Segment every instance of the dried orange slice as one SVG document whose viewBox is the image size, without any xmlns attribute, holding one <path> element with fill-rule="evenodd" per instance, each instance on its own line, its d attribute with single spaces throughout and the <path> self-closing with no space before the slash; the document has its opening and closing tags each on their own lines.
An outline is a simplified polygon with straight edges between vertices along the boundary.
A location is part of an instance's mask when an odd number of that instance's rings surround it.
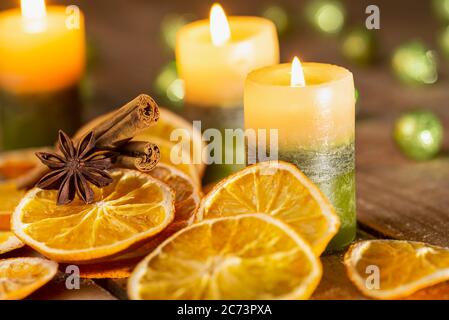
<svg viewBox="0 0 449 320">
<path fill-rule="evenodd" d="M 139 261 L 137 260 L 127 260 L 125 261 L 112 261 L 102 262 L 90 264 L 79 264 L 79 274 L 81 278 L 94 279 L 119 279 L 128 278 L 135 267 Z"/>
<path fill-rule="evenodd" d="M 449 280 L 449 249 L 418 242 L 389 240 L 371 240 L 354 243 L 347 252 L 344 260 L 347 270 L 348 276 L 361 292 L 370 297 L 378 299 L 395 299 L 405 297 L 421 289 L 444 281 Z"/>
<path fill-rule="evenodd" d="M 31 170 L 41 162 L 38 159 L 35 155 L 35 152 L 45 150 L 43 149 L 22 149 L 24 150 L 10 151 L 0 154 L 0 177 L 4 179 L 13 179 L 25 174 Z"/>
<path fill-rule="evenodd" d="M 58 269 L 58 264 L 55 262 L 39 258 L 14 258 L 10 259 L 0 260 L 0 300 L 12 300 L 23 299 L 44 285 L 54 277 Z"/>
<path fill-rule="evenodd" d="M 322 253 L 333 236 L 337 233 L 339 226 L 339 219 L 329 201 L 311 181 L 294 165 L 284 162 L 273 161 L 260 163 L 250 166 L 215 185 L 212 190 L 203 199 L 197 214 L 198 220 L 249 213 L 265 213 L 278 218 L 289 225 L 309 243 L 317 255 Z"/>
<path fill-rule="evenodd" d="M 24 243 L 17 238 L 12 232 L 4 231 L 0 231 L 0 255 L 20 248 L 24 246 Z"/>
<path fill-rule="evenodd" d="M 175 219 L 170 225 L 171 227 L 179 229 L 190 225 L 194 220 L 194 216 L 199 206 L 201 196 L 201 192 L 199 189 L 189 176 L 177 169 L 169 165 L 160 162 L 149 174 L 153 177 L 163 182 L 175 191 Z"/>
<path fill-rule="evenodd" d="M 188 227 L 180 231 L 166 241 L 138 264 L 128 281 L 128 295 L 132 299 L 305 299 L 310 296 L 320 281 L 322 270 L 320 262 L 307 243 L 303 240 L 287 225 L 265 214 L 249 214 L 208 220 Z"/>
<path fill-rule="evenodd" d="M 195 214 L 199 206 L 200 200 L 200 192 L 191 179 L 187 175 L 173 167 L 160 163 L 149 174 L 155 178 L 163 182 L 175 191 L 175 218 L 162 232 L 147 240 L 146 240 L 144 245 L 128 253 L 118 257 L 113 260 L 118 260 L 129 259 L 137 257 L 143 257 L 152 251 L 165 240 L 178 231 L 192 224 L 195 219 Z"/>
<path fill-rule="evenodd" d="M 18 190 L 15 183 L 12 181 L 9 181 L 0 183 L 0 230 L 10 230 L 10 219 L 11 215 L 16 207 L 24 196 L 26 192 L 22 190 Z"/>
<path fill-rule="evenodd" d="M 57 191 L 46 191 L 36 188 L 32 189 L 19 204 L 12 217 L 12 228 L 15 234 L 28 245 L 47 257 L 62 262 L 80 262 L 103 258 L 116 254 L 141 241 L 155 235 L 167 227 L 174 217 L 174 193 L 168 186 L 146 174 L 131 170 L 121 169 L 110 172 L 114 182 L 103 189 L 93 188 L 95 195 L 95 201 L 91 204 L 84 204 L 81 200 L 77 199 L 69 205 L 60 206 L 56 205 Z"/>
</svg>

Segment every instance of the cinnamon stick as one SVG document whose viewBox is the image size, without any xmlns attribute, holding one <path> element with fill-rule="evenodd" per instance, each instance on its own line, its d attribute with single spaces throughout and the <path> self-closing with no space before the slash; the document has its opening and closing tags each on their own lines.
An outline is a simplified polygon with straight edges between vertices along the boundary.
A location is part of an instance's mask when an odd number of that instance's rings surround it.
<svg viewBox="0 0 449 320">
<path fill-rule="evenodd" d="M 159 118 L 159 111 L 157 103 L 149 96 L 144 94 L 143 93 L 116 111 L 109 114 L 101 121 L 93 127 L 89 128 L 88 124 L 75 135 L 75 138 L 79 138 L 85 134 L 88 131 L 92 130 L 96 139 L 96 146 L 100 149 L 112 149 L 130 140 L 139 132 L 155 124 Z"/>
<path fill-rule="evenodd" d="M 132 141 L 119 148 L 119 155 L 116 164 L 116 166 L 134 169 L 144 172 L 149 172 L 156 166 L 160 159 L 160 152 L 159 148 L 156 144 L 147 142 L 139 141 Z"/>
<path fill-rule="evenodd" d="M 144 171 L 149 171 L 156 165 L 159 159 L 155 160 L 150 153 L 157 154 L 160 156 L 158 148 L 147 146 L 133 144 L 130 141 L 137 133 L 155 124 L 159 118 L 159 111 L 157 103 L 148 95 L 142 94 L 137 97 L 119 109 L 89 123 L 82 128 L 75 134 L 74 139 L 78 140 L 89 131 L 93 131 L 96 141 L 96 148 L 102 150 L 114 150 L 120 147 L 123 148 L 123 152 L 129 152 L 118 158 L 118 164 L 128 162 L 128 164 L 134 163 L 134 168 Z M 27 189 L 32 187 L 50 170 L 45 166 L 40 164 L 28 174 L 16 181 L 18 188 L 23 189 Z M 131 147 L 127 148 L 126 145 L 131 143 Z"/>
</svg>

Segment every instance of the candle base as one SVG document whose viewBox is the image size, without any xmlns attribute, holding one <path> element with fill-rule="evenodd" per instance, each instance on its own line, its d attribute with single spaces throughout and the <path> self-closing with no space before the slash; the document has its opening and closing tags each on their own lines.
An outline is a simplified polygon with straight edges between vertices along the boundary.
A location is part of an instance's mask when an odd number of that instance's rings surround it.
<svg viewBox="0 0 449 320">
<path fill-rule="evenodd" d="M 2 91 L 0 93 L 0 150 L 10 150 L 24 148 L 46 146 L 53 145 L 57 139 L 57 133 L 60 128 L 70 135 L 74 133 L 79 127 L 81 123 L 81 103 L 77 85 L 63 90 L 48 93 L 36 94 L 17 95 Z"/>
<path fill-rule="evenodd" d="M 225 164 L 225 156 L 226 152 L 225 141 L 225 129 L 243 129 L 244 127 L 243 107 L 239 106 L 230 108 L 225 108 L 213 106 L 209 107 L 203 107 L 191 105 L 186 105 L 184 109 L 183 114 L 186 118 L 192 121 L 201 121 L 201 129 L 203 133 L 208 129 L 218 129 L 222 136 L 222 148 L 223 152 L 222 163 L 214 163 L 207 166 L 203 179 L 203 184 L 213 183 L 225 178 L 231 174 L 245 168 L 245 164 Z M 233 150 L 229 150 L 235 154 L 245 154 L 244 145 L 240 146 L 233 144 Z"/>
<path fill-rule="evenodd" d="M 341 225 L 339 231 L 327 247 L 326 252 L 335 251 L 343 249 L 354 240 L 356 233 L 356 201 L 354 153 L 354 143 L 327 151 L 312 151 L 308 150 L 294 151 L 286 151 L 280 150 L 278 159 L 290 162 L 298 166 L 318 187 L 327 197 L 334 207 L 337 214 L 339 216 Z"/>
</svg>

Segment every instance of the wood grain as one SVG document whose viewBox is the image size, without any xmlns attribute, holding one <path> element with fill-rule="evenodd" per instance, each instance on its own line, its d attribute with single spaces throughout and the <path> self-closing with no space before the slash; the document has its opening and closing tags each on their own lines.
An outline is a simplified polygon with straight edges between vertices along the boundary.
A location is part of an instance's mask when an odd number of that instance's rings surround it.
<svg viewBox="0 0 449 320">
<path fill-rule="evenodd" d="M 367 121 L 359 125 L 357 139 L 357 164 L 358 220 L 361 225 L 388 237 L 399 239 L 421 241 L 437 245 L 449 247 L 449 160 L 444 154 L 432 161 L 418 162 L 405 159 L 394 145 L 391 136 L 391 121 L 384 119 Z"/>
</svg>

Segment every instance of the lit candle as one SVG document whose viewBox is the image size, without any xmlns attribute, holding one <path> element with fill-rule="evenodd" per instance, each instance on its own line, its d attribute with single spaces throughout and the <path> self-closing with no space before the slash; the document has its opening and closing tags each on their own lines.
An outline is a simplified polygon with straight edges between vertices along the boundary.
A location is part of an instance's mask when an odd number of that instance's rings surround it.
<svg viewBox="0 0 449 320">
<path fill-rule="evenodd" d="M 249 72 L 257 68 L 275 64 L 279 62 L 279 51 L 277 35 L 274 24 L 269 20 L 257 17 L 227 17 L 220 5 L 216 4 L 212 6 L 209 20 L 196 21 L 185 26 L 179 31 L 177 37 L 176 56 L 178 69 L 185 86 L 185 100 L 187 104 L 203 107 L 242 107 L 244 79 Z"/>
<path fill-rule="evenodd" d="M 352 241 L 355 235 L 356 216 L 355 209 L 354 139 L 355 121 L 355 107 L 354 86 L 352 73 L 339 66 L 315 63 L 305 63 L 301 66 L 299 59 L 295 58 L 292 64 L 283 64 L 259 69 L 250 73 L 245 83 L 244 106 L 245 128 L 260 129 L 278 129 L 278 145 L 279 159 L 294 163 L 319 186 L 333 204 L 341 219 L 341 229 L 330 245 L 331 249 L 340 248 Z M 257 146 L 247 146 L 252 149 Z"/>
<path fill-rule="evenodd" d="M 44 0 L 21 0 L 21 8 L 7 10 L 0 13 L 0 110 L 3 116 L 0 120 L 0 150 L 54 144 L 58 128 L 72 133 L 79 124 L 81 111 L 78 90 L 78 84 L 83 75 L 85 67 L 85 37 L 84 18 L 82 12 L 75 6 L 66 7 L 60 6 L 52 6 L 46 7 Z"/>
<path fill-rule="evenodd" d="M 81 12 L 71 12 L 77 17 L 70 17 L 67 12 L 66 7 L 58 6 L 45 7 L 44 0 L 22 0 L 22 9 L 12 9 L 0 13 L 0 87 L 4 90 L 16 93 L 31 93 L 52 91 L 68 87 L 78 82 L 84 72 L 85 60 L 85 36 L 83 16 Z"/>
<path fill-rule="evenodd" d="M 177 35 L 176 57 L 179 74 L 184 83 L 185 90 L 184 103 L 185 101 L 184 115 L 191 120 L 201 120 L 202 130 L 212 128 L 221 130 L 243 128 L 243 91 L 245 78 L 249 72 L 260 67 L 276 64 L 279 60 L 279 47 L 276 29 L 275 25 L 269 20 L 257 17 L 226 17 L 225 13 L 220 5 L 214 4 L 211 9 L 210 19 L 193 22 L 181 28 Z M 228 165 L 215 163 L 207 167 L 204 183 L 216 181 L 242 168 L 245 164 Z M 232 148 L 225 149 L 223 153 L 223 164 L 228 153 L 243 155 L 245 151 L 243 145 L 237 145 Z"/>
</svg>

